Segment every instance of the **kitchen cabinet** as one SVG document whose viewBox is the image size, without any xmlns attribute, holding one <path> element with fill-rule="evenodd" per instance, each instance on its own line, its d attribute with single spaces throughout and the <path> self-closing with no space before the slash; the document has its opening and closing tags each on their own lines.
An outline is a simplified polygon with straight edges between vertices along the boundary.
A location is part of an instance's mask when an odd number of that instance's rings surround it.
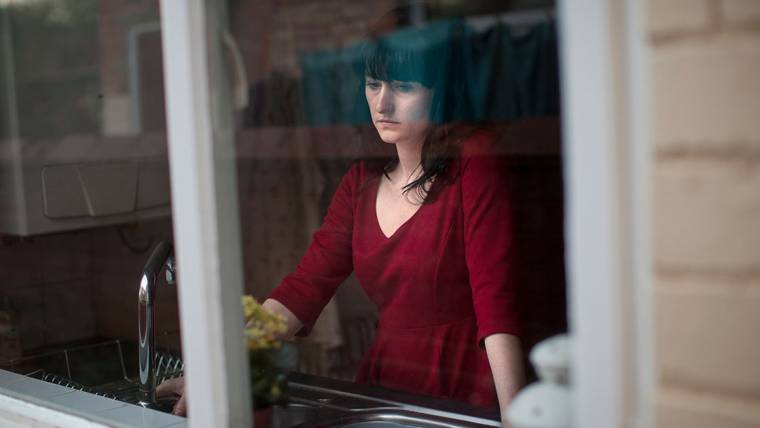
<svg viewBox="0 0 760 428">
<path fill-rule="evenodd" d="M 0 8 L 0 234 L 26 236 L 136 221 L 170 215 L 168 166 L 163 128 L 163 98 L 149 95 L 163 93 L 161 63 L 160 40 L 156 37 L 157 31 L 132 31 L 146 26 L 138 21 L 122 30 L 130 37 L 124 49 L 107 49 L 110 45 L 97 42 L 105 36 L 118 41 L 122 33 L 106 34 L 101 25 L 107 11 L 90 2 L 63 2 L 11 3 Z M 154 126 L 131 126 L 131 111 L 154 117 Z M 140 19 L 155 20 L 150 12 Z"/>
<path fill-rule="evenodd" d="M 137 221 L 169 216 L 171 212 L 168 168 L 163 137 L 140 136 L 119 138 L 100 138 L 84 137 L 38 140 L 15 138 L 0 143 L 0 233 L 25 236 Z"/>
</svg>

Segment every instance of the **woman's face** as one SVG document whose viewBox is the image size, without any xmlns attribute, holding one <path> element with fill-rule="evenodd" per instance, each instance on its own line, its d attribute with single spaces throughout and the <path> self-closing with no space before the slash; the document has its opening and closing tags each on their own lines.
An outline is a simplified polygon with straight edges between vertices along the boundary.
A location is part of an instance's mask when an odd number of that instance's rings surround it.
<svg viewBox="0 0 760 428">
<path fill-rule="evenodd" d="M 433 91 L 417 82 L 397 81 L 384 81 L 365 76 L 365 94 L 374 124 L 382 140 L 389 143 L 421 142 L 430 123 L 430 109 Z"/>
</svg>

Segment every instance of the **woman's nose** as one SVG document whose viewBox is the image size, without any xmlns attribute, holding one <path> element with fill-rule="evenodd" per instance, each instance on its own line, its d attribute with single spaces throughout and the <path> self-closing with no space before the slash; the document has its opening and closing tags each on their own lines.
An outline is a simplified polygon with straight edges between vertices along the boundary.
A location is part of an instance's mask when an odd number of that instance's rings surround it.
<svg viewBox="0 0 760 428">
<path fill-rule="evenodd" d="M 390 90 L 389 85 L 382 83 L 377 95 L 375 108 L 378 113 L 392 113 L 393 109 L 393 95 Z"/>
</svg>

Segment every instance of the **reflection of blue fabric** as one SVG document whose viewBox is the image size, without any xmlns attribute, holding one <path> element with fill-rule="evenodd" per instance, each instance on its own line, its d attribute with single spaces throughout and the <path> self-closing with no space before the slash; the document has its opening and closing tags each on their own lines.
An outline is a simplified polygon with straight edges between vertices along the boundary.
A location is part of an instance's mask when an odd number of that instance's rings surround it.
<svg viewBox="0 0 760 428">
<path fill-rule="evenodd" d="M 530 116 L 558 115 L 559 111 L 559 82 L 556 34 L 553 24 L 545 22 L 526 29 L 515 30 L 501 23 L 483 32 L 478 32 L 468 29 L 463 44 L 466 91 L 472 117 L 481 120 L 502 120 Z"/>
<path fill-rule="evenodd" d="M 343 49 L 302 54 L 300 58 L 305 115 L 307 124 L 319 126 L 340 123 L 365 123 L 370 120 L 363 89 L 364 54 L 370 49 L 402 49 L 408 52 L 419 53 L 427 63 L 423 72 L 435 71 L 434 81 L 443 82 L 443 86 L 436 85 L 436 95 L 441 101 L 442 110 L 433 113 L 436 120 L 502 120 L 530 116 L 558 115 L 559 111 L 559 81 L 556 34 L 553 23 L 545 22 L 517 31 L 501 23 L 478 33 L 460 21 L 440 21 L 421 27 L 405 28 L 371 44 L 359 44 Z"/>
<path fill-rule="evenodd" d="M 364 56 L 379 49 L 388 52 L 404 51 L 418 54 L 426 59 L 413 65 L 424 64 L 425 71 L 408 69 L 404 72 L 428 74 L 441 81 L 446 81 L 449 46 L 453 38 L 451 35 L 452 23 L 441 21 L 422 27 L 403 28 L 379 40 L 357 44 L 341 50 L 329 50 L 303 54 L 299 57 L 303 78 L 302 87 L 306 122 L 311 125 L 324 125 L 336 123 L 366 123 L 371 120 L 364 96 Z"/>
<path fill-rule="evenodd" d="M 313 125 L 324 125 L 336 123 L 357 123 L 369 121 L 369 114 L 363 115 L 361 111 L 357 111 L 358 94 L 363 88 L 363 81 L 358 72 L 362 63 L 361 49 L 358 45 L 346 49 L 303 54 L 300 59 L 303 76 L 302 81 L 305 114 L 307 123 Z"/>
</svg>

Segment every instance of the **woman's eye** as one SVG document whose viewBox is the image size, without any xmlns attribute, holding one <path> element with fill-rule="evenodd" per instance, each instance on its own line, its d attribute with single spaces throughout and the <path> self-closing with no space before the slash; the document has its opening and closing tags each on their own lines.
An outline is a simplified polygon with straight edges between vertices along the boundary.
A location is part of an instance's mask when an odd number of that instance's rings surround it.
<svg viewBox="0 0 760 428">
<path fill-rule="evenodd" d="M 380 87 L 380 83 L 376 81 L 366 81 L 365 86 L 371 89 L 377 89 Z"/>
<path fill-rule="evenodd" d="M 395 83 L 394 84 L 394 89 L 400 92 L 409 92 L 413 91 L 415 88 L 414 84 L 403 82 L 397 82 Z"/>
</svg>

